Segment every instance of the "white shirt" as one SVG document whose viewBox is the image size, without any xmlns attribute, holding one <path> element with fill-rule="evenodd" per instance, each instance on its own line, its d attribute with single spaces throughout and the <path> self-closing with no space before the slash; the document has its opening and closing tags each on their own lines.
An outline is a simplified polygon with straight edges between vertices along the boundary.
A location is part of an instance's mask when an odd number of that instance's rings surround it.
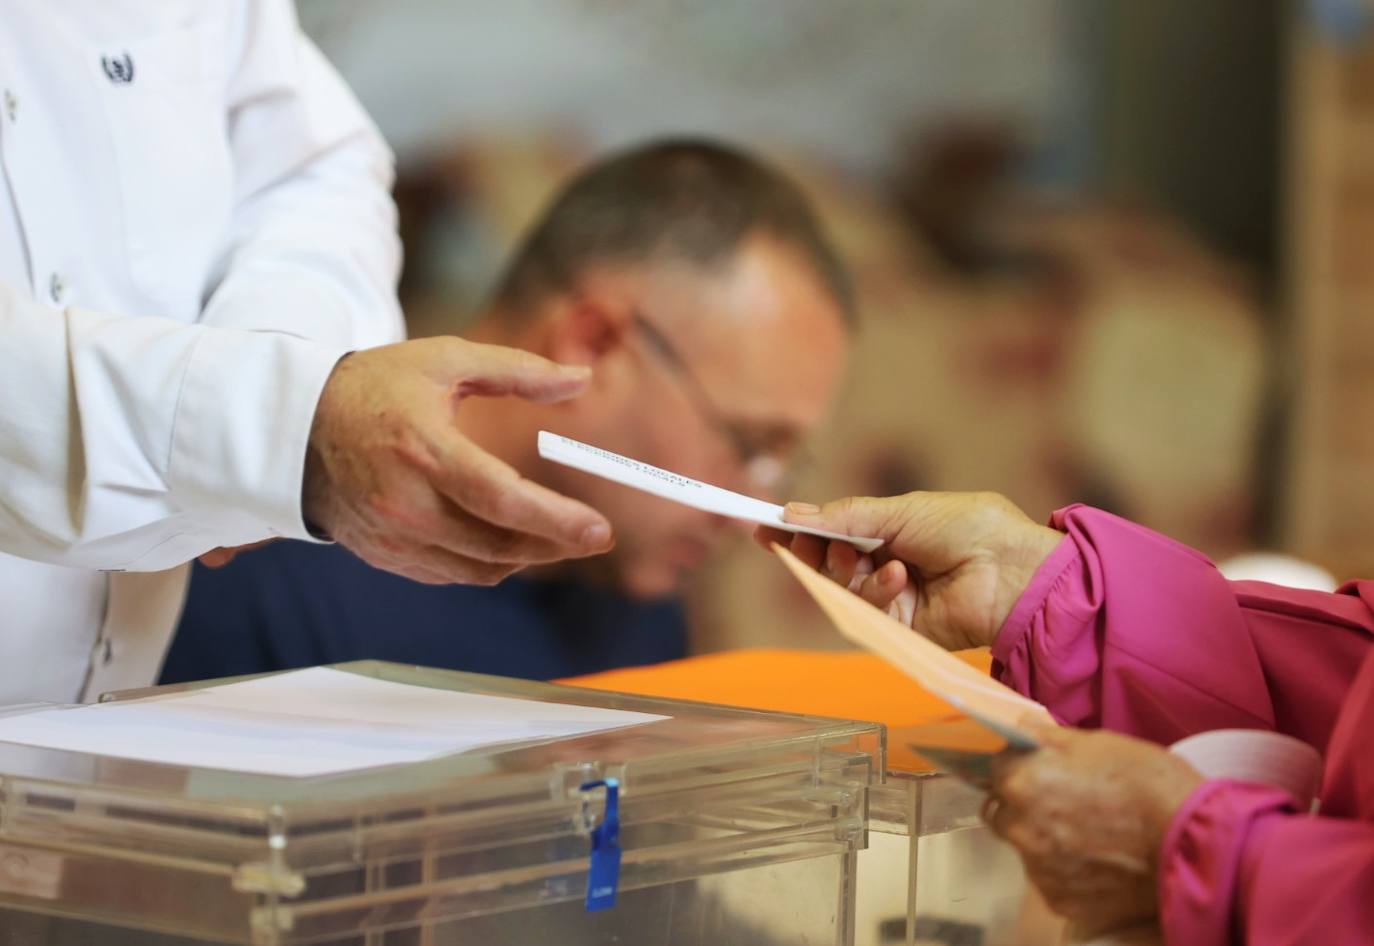
<svg viewBox="0 0 1374 946">
<path fill-rule="evenodd" d="M 149 684 L 156 673 L 182 599 L 186 562 L 209 549 L 277 536 L 309 538 L 299 513 L 303 458 L 314 409 L 328 373 L 344 351 L 398 339 L 403 332 L 394 290 L 400 257 L 391 198 L 391 153 L 339 77 L 300 32 L 290 0 L 11 0 L 0 35 L 0 549 L 0 648 L 0 703 L 93 698 L 108 688 Z"/>
</svg>

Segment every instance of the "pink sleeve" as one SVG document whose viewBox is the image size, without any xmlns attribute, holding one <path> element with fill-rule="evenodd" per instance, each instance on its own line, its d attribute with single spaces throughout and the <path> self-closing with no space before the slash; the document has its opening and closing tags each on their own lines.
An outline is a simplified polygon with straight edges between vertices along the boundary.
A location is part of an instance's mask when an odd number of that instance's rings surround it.
<svg viewBox="0 0 1374 946">
<path fill-rule="evenodd" d="M 1110 728 L 1167 744 L 1197 732 L 1221 728 L 1278 729 L 1324 750 L 1343 698 L 1374 636 L 1374 617 L 1359 593 L 1370 594 L 1369 582 L 1332 594 L 1225 580 L 1206 557 L 1157 533 L 1095 509 L 1075 505 L 1054 514 L 1053 523 L 1067 538 L 1041 567 L 1009 615 L 993 648 L 994 670 L 1005 682 L 1048 706 L 1060 721 L 1076 726 Z"/>
<path fill-rule="evenodd" d="M 1300 944 L 1327 945 L 1367 942 L 1374 927 L 1374 825 L 1365 822 L 1297 814 L 1293 799 L 1281 790 L 1245 783 L 1214 781 L 1203 784 L 1177 812 L 1162 848 L 1159 878 L 1160 915 L 1165 942 L 1203 946 L 1296 946 Z"/>
</svg>

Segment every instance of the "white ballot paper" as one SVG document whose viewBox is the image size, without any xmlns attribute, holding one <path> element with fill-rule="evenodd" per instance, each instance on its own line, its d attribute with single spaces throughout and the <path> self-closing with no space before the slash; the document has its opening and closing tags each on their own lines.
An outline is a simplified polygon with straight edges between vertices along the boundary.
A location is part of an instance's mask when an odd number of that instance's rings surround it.
<svg viewBox="0 0 1374 946">
<path fill-rule="evenodd" d="M 296 777 L 325 775 L 418 761 L 496 744 L 576 736 L 663 720 L 668 717 L 642 713 L 458 692 L 387 681 L 327 668 L 313 668 L 183 693 L 0 718 L 0 741 L 166 764 Z"/>
<path fill-rule="evenodd" d="M 698 481 L 576 440 L 546 431 L 538 433 L 538 449 L 541 457 L 687 506 L 725 517 L 751 522 L 794 533 L 803 533 L 846 542 L 864 552 L 872 552 L 884 543 L 881 539 L 849 536 L 785 522 L 781 506 Z"/>
</svg>

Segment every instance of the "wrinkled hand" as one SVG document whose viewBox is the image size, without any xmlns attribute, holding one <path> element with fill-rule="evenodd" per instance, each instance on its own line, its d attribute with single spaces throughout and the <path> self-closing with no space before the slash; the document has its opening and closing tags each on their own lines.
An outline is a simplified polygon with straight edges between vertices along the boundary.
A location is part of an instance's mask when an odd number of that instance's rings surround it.
<svg viewBox="0 0 1374 946">
<path fill-rule="evenodd" d="M 1061 533 L 1035 523 L 1004 497 L 991 493 L 916 493 L 890 498 L 847 498 L 819 507 L 791 502 L 786 508 L 786 521 L 849 535 L 882 538 L 886 543 L 871 556 L 861 554 L 849 544 L 762 528 L 758 539 L 786 544 L 802 560 L 949 650 L 991 645 L 1014 604 L 1038 568 L 1063 538 Z"/>
<path fill-rule="evenodd" d="M 1170 822 L 1179 807 L 1204 778 L 1184 760 L 1151 743 L 1113 733 L 1067 729 L 1029 722 L 1024 725 L 1040 742 L 1042 747 L 1028 753 L 1005 755 L 996 762 L 992 787 L 983 815 L 994 832 L 1018 849 L 1030 878 L 1052 909 L 1074 922 L 1080 935 L 1091 936 L 1147 920 L 1157 913 L 1157 876 L 1160 850 Z"/>
<path fill-rule="evenodd" d="M 611 525 L 593 509 L 520 477 L 511 467 L 482 450 L 461 434 L 454 420 L 462 400 L 469 396 L 516 396 L 548 403 L 580 394 L 591 374 L 585 367 L 561 366 L 524 351 L 439 336 L 357 352 L 338 363 L 323 392 L 312 427 L 303 488 L 304 517 L 372 565 L 427 583 L 493 584 L 525 566 L 606 552 L 612 545 Z"/>
</svg>

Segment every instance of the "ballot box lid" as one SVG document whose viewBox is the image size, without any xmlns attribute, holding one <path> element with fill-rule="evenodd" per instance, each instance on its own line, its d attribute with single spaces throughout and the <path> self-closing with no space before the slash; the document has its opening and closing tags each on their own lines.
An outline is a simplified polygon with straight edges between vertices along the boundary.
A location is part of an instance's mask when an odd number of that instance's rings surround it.
<svg viewBox="0 0 1374 946">
<path fill-rule="evenodd" d="M 0 742 L 0 862 L 0 902 L 15 907 L 222 942 L 323 943 L 357 929 L 390 928 L 421 918 L 454 917 L 586 897 L 593 845 L 604 840 L 608 815 L 618 822 L 616 885 L 625 891 L 758 864 L 844 854 L 864 844 L 868 791 L 884 770 L 884 730 L 877 724 L 692 703 L 371 661 L 335 665 L 334 670 L 425 688 L 660 715 L 663 720 L 579 736 L 498 744 L 422 761 L 333 775 L 296 777 L 186 766 Z M 224 680 L 110 694 L 107 702 L 184 694 Z M 607 779 L 615 785 L 619 811 L 610 813 Z"/>
</svg>

